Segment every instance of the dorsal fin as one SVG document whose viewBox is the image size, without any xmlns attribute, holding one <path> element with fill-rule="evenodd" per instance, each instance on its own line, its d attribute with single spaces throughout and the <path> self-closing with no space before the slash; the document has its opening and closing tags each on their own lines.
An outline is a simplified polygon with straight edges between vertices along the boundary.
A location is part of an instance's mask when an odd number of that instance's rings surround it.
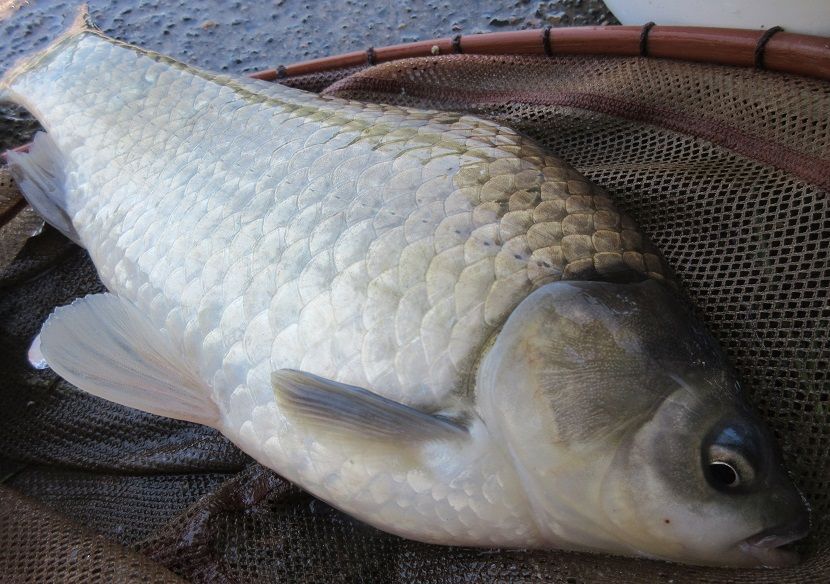
<svg viewBox="0 0 830 584">
<path fill-rule="evenodd" d="M 210 386 L 204 382 L 173 345 L 165 331 L 158 328 L 139 310 L 129 302 L 109 293 L 89 295 L 56 310 L 43 326 L 41 333 L 41 350 L 49 366 L 59 375 L 84 391 L 111 401 L 159 415 L 215 426 L 221 415 L 213 400 Z"/>
</svg>

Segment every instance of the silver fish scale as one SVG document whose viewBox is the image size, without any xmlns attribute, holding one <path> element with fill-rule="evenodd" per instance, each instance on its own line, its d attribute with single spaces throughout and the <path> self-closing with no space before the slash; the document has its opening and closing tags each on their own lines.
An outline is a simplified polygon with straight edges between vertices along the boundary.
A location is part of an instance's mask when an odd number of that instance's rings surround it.
<svg viewBox="0 0 830 584">
<path fill-rule="evenodd" d="M 106 287 L 134 304 L 162 329 L 213 389 L 227 433 L 248 452 L 346 510 L 387 525 L 396 516 L 400 533 L 423 533 L 420 524 L 452 534 L 459 543 L 492 540 L 494 545 L 534 528 L 524 501 L 502 500 L 498 509 L 491 504 L 517 479 L 502 461 L 470 451 L 470 463 L 439 482 L 396 469 L 393 463 L 368 460 L 351 469 L 348 454 L 297 434 L 274 403 L 270 372 L 288 367 L 359 386 L 396 401 L 436 412 L 462 399 L 481 347 L 520 301 L 540 285 L 563 278 L 582 278 L 628 270 L 663 279 L 669 271 L 630 220 L 616 211 L 609 197 L 565 164 L 506 127 L 473 117 L 326 99 L 276 85 L 207 74 L 90 33 L 66 40 L 31 81 L 24 75 L 15 81 L 17 91 L 46 112 L 48 133 L 66 155 L 70 216 Z M 481 532 L 479 504 L 489 504 L 488 513 L 503 532 Z M 401 518 L 401 507 L 416 506 L 419 511 Z"/>
</svg>

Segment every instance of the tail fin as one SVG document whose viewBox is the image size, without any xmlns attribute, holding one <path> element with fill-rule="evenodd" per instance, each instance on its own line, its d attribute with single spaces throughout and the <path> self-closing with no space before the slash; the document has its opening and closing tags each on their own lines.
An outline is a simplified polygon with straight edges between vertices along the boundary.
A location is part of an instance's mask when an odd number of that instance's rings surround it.
<svg viewBox="0 0 830 584">
<path fill-rule="evenodd" d="M 26 200 L 45 220 L 75 242 L 81 244 L 80 239 L 67 212 L 67 204 L 65 186 L 65 164 L 63 155 L 55 143 L 46 133 L 38 132 L 28 153 L 10 151 L 7 156 L 10 171 Z"/>
</svg>

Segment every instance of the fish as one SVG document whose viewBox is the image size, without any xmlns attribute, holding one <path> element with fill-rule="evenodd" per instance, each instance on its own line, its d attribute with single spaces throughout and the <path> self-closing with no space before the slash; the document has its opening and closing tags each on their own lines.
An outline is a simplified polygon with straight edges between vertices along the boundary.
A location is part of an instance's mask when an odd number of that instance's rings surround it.
<svg viewBox="0 0 830 584">
<path fill-rule="evenodd" d="M 264 81 L 204 71 L 106 36 L 82 9 L 70 29 L 41 52 L 20 61 L 0 78 L 0 97 L 29 109 L 43 126 L 28 152 L 9 152 L 8 163 L 26 200 L 47 222 L 87 250 L 107 291 L 86 296 L 52 312 L 38 338 L 48 366 L 83 391 L 136 409 L 214 427 L 255 460 L 362 522 L 406 538 L 442 545 L 587 551 L 707 565 L 780 567 L 798 560 L 784 545 L 805 536 L 810 522 L 805 500 L 788 475 L 771 432 L 747 403 L 724 352 L 682 297 L 668 263 L 608 194 L 532 140 L 497 122 L 458 113 L 429 111 L 324 97 Z"/>
</svg>

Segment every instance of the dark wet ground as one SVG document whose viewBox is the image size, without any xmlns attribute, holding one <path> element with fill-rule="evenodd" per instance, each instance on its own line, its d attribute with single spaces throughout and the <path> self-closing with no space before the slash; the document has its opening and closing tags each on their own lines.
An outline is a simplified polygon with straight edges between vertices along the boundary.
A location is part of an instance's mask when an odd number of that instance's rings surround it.
<svg viewBox="0 0 830 584">
<path fill-rule="evenodd" d="M 299 61 L 357 50 L 430 38 L 541 27 L 546 25 L 567 26 L 617 23 L 600 0 L 522 1 L 475 0 L 462 2 L 437 1 L 381 2 L 342 0 L 330 3 L 296 0 L 276 0 L 269 2 L 222 2 L 215 0 L 181 0 L 169 2 L 140 0 L 89 1 L 93 21 L 108 34 L 210 70 L 244 73 Z M 0 71 L 4 71 L 19 57 L 44 46 L 64 29 L 73 18 L 78 1 L 13 0 L 0 3 Z M 0 150 L 22 143 L 34 128 L 33 124 L 19 121 L 20 115 L 0 105 Z M 20 5 L 19 9 L 4 9 L 5 4 Z"/>
</svg>

